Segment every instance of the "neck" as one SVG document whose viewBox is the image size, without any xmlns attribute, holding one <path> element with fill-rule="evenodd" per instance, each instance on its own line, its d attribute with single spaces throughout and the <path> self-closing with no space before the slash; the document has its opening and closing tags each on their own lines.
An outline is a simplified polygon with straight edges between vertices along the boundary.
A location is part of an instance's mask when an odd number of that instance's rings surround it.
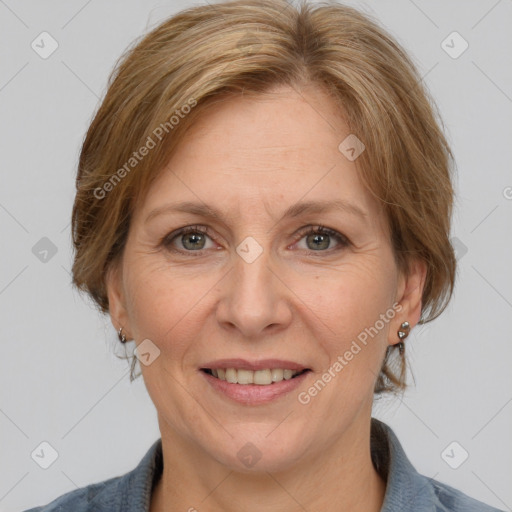
<svg viewBox="0 0 512 512">
<path fill-rule="evenodd" d="M 202 454 L 198 454 L 184 439 L 178 437 L 161 423 L 164 470 L 152 496 L 150 512 L 162 512 L 170 510 L 221 512 L 243 511 L 254 512 L 266 509 L 276 512 L 287 512 L 309 510 L 365 512 L 379 512 L 384 499 L 386 484 L 373 466 L 370 453 L 370 418 L 364 425 L 354 424 L 334 445 L 317 457 L 311 457 L 282 472 L 241 473 L 231 470 Z"/>
</svg>

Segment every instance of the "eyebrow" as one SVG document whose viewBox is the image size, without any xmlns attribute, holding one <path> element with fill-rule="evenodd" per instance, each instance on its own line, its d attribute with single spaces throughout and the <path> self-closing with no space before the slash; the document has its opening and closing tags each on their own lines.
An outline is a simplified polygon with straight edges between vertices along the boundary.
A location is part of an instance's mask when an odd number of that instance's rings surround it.
<svg viewBox="0 0 512 512">
<path fill-rule="evenodd" d="M 365 221 L 368 216 L 368 214 L 355 204 L 344 200 L 333 200 L 329 201 L 312 201 L 296 203 L 288 208 L 282 215 L 281 220 L 287 218 L 293 218 L 302 215 L 326 213 L 330 211 L 339 211 L 360 217 Z M 193 214 L 199 216 L 210 218 L 220 221 L 224 221 L 224 216 L 220 211 L 213 207 L 204 203 L 198 203 L 187 201 L 169 204 L 152 210 L 145 219 L 145 223 L 162 214 L 181 212 Z"/>
</svg>

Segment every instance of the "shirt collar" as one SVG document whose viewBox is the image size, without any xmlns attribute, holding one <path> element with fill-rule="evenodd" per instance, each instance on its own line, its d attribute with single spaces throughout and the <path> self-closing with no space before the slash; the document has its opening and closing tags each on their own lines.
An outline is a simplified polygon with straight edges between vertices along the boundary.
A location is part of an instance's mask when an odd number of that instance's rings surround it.
<svg viewBox="0 0 512 512">
<path fill-rule="evenodd" d="M 152 491 L 161 476 L 163 469 L 163 461 L 162 442 L 159 438 L 153 444 L 135 469 L 128 473 L 120 481 L 119 493 L 120 501 L 117 505 L 119 511 L 132 512 L 149 512 Z"/>
<path fill-rule="evenodd" d="M 408 511 L 421 512 L 431 512 L 436 510 L 435 505 L 437 499 L 430 479 L 418 473 L 407 457 L 398 439 L 390 427 L 376 418 L 371 418 L 371 437 L 370 441 L 372 461 L 376 469 L 386 482 L 386 490 L 383 504 L 380 512 L 393 512 L 397 510 L 404 512 Z"/>
</svg>

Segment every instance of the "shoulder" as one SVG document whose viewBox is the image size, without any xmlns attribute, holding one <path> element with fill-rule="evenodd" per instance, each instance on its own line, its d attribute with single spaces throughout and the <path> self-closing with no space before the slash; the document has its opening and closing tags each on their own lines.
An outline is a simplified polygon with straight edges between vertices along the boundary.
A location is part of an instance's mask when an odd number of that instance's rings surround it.
<svg viewBox="0 0 512 512">
<path fill-rule="evenodd" d="M 372 460 L 376 469 L 386 481 L 386 491 L 381 512 L 394 512 L 398 510 L 402 512 L 504 512 L 479 501 L 448 485 L 419 473 L 411 463 L 393 430 L 386 424 L 372 417 L 371 432 L 371 450 Z"/>
<path fill-rule="evenodd" d="M 29 509 L 24 512 L 120 512 L 143 511 L 148 510 L 153 486 L 156 481 L 160 476 L 163 468 L 161 440 L 160 438 L 150 448 L 136 467 L 131 471 L 123 475 L 115 477 L 74 490 L 63 495 L 46 505 Z"/>
<path fill-rule="evenodd" d="M 112 510 L 115 505 L 116 496 L 118 495 L 120 480 L 125 477 L 119 476 L 66 493 L 45 506 L 35 507 L 25 512 L 60 512 L 69 511 L 78 512 L 103 511 Z"/>
<path fill-rule="evenodd" d="M 436 512 L 504 512 L 499 509 L 490 506 L 469 496 L 458 490 L 448 485 L 436 480 L 430 480 L 425 477 L 426 480 L 429 480 L 436 498 Z"/>
</svg>

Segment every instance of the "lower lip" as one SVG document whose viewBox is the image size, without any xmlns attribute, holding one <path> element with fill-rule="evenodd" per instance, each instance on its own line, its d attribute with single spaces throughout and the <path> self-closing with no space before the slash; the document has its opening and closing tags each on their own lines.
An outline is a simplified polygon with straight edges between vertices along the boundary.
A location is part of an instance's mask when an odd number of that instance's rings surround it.
<svg viewBox="0 0 512 512">
<path fill-rule="evenodd" d="M 311 371 L 305 372 L 291 379 L 273 383 L 269 385 L 262 385 L 246 384 L 248 385 L 235 384 L 219 379 L 205 372 L 200 370 L 200 372 L 206 379 L 209 384 L 217 391 L 238 402 L 251 405 L 267 403 L 277 399 L 289 393 L 298 388 Z"/>
</svg>

